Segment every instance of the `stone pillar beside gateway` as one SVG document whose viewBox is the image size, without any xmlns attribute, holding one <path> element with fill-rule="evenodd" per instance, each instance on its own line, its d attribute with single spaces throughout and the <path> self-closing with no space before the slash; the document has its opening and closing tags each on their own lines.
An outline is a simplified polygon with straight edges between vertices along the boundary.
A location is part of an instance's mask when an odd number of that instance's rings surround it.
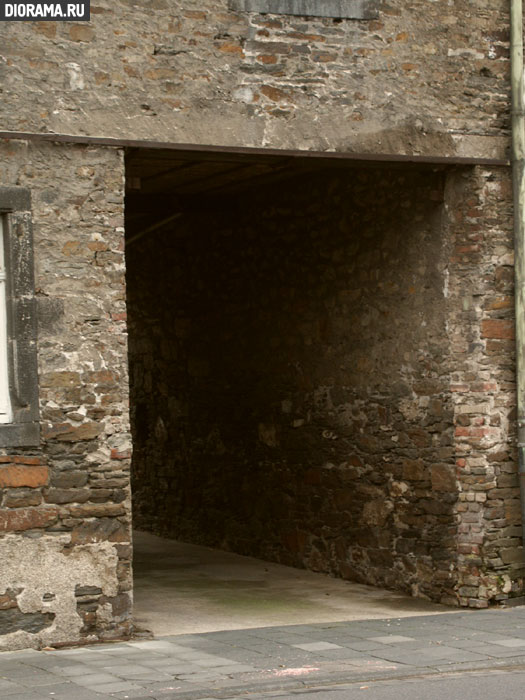
<svg viewBox="0 0 525 700">
<path fill-rule="evenodd" d="M 129 473 L 131 446 L 128 422 L 123 197 L 123 160 L 121 151 L 80 146 L 32 145 L 19 140 L 0 144 L 1 186 L 15 186 L 30 191 L 33 223 L 36 312 L 38 316 L 38 354 L 40 439 L 28 446 L 3 447 L 0 456 L 0 650 L 125 638 L 130 634 L 132 593 Z"/>
</svg>

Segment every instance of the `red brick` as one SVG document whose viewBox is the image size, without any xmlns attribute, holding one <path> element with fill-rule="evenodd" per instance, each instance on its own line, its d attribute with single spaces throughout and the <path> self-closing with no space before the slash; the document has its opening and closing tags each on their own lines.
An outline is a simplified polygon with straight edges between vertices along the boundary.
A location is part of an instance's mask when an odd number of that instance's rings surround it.
<svg viewBox="0 0 525 700">
<path fill-rule="evenodd" d="M 46 485 L 48 480 L 48 468 L 43 466 L 21 466 L 9 465 L 11 466 L 0 467 L 0 488 L 9 488 L 29 487 L 36 488 Z"/>
<path fill-rule="evenodd" d="M 481 334 L 483 338 L 504 339 L 510 339 L 514 338 L 514 324 L 512 320 L 502 319 L 486 319 L 482 321 L 481 328 Z"/>
<path fill-rule="evenodd" d="M 122 452 L 120 452 L 116 449 L 112 449 L 111 452 L 111 459 L 120 460 L 128 459 L 131 458 L 131 450 L 126 450 Z"/>
<path fill-rule="evenodd" d="M 40 465 L 41 461 L 39 457 L 21 456 L 17 456 L 11 457 L 11 461 L 17 464 L 34 465 Z"/>
<path fill-rule="evenodd" d="M 25 508 L 21 509 L 9 510 L 0 509 L 0 532 L 13 532 L 46 527 L 56 521 L 58 513 L 56 508 Z"/>
<path fill-rule="evenodd" d="M 469 386 L 466 384 L 450 384 L 450 389 L 452 392 L 461 393 L 467 392 L 469 390 Z"/>
</svg>

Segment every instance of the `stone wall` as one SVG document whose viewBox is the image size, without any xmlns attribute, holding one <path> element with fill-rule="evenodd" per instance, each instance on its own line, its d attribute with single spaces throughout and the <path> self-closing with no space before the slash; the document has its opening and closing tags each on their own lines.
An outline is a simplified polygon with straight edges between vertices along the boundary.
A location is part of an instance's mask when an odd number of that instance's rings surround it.
<svg viewBox="0 0 525 700">
<path fill-rule="evenodd" d="M 230 11 L 227 0 L 202 0 L 198 5 L 182 0 L 97 0 L 91 3 L 91 23 L 5 22 L 0 29 L 0 130 L 83 134 L 205 144 L 325 150 L 501 156 L 506 152 L 509 121 L 509 8 L 507 0 L 432 0 L 391 0 L 381 3 L 378 19 L 363 21 L 281 16 Z"/>
<path fill-rule="evenodd" d="M 39 447 L 0 451 L 0 649 L 122 637 L 130 632 L 131 594 L 131 561 L 129 482 L 130 443 L 127 400 L 127 366 L 123 231 L 123 157 L 119 150 L 53 145 L 32 146 L 22 141 L 10 141 L 0 145 L 0 184 L 30 188 L 32 194 L 36 287 L 39 321 L 39 344 L 40 409 L 42 439 Z"/>
<path fill-rule="evenodd" d="M 135 524 L 154 532 L 440 599 L 455 599 L 457 477 L 454 466 L 453 402 L 449 387 L 449 347 L 445 285 L 449 240 L 443 220 L 443 173 L 369 169 L 323 173 L 245 192 L 237 197 L 203 200 L 198 212 L 189 212 L 169 229 L 135 240 L 127 249 L 131 385 L 134 444 L 133 484 Z"/>
<path fill-rule="evenodd" d="M 515 351 L 514 346 L 514 278 L 512 190 L 509 169 L 480 169 L 451 178 L 447 197 L 451 242 L 449 273 L 447 288 L 450 307 L 448 327 L 451 341 L 451 391 L 454 398 L 456 463 L 460 489 L 457 507 L 458 535 L 457 547 L 460 578 L 459 593 L 461 605 L 485 606 L 488 602 L 522 594 L 524 569 L 516 447 Z"/>
</svg>

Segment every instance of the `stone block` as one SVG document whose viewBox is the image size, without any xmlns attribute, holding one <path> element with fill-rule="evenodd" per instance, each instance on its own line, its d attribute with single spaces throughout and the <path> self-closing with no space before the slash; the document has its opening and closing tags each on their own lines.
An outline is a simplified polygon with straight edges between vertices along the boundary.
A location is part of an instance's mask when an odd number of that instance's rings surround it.
<svg viewBox="0 0 525 700">
<path fill-rule="evenodd" d="M 379 0 L 229 0 L 229 7 L 236 11 L 304 16 L 321 17 L 328 17 L 342 19 L 374 19 L 378 16 Z"/>
<path fill-rule="evenodd" d="M 431 476 L 432 490 L 435 491 L 451 492 L 452 493 L 458 491 L 458 483 L 454 467 L 447 465 L 441 465 L 432 465 L 431 470 Z"/>
</svg>

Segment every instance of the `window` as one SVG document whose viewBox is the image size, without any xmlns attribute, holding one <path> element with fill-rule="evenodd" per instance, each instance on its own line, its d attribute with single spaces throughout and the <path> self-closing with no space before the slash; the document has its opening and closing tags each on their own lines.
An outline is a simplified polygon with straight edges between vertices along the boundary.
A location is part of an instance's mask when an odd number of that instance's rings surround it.
<svg viewBox="0 0 525 700">
<path fill-rule="evenodd" d="M 229 0 L 230 9 L 249 12 L 291 15 L 363 20 L 376 19 L 378 16 L 379 0 Z"/>
<path fill-rule="evenodd" d="M 2 215 L 0 218 L 0 424 L 12 423 L 12 415 L 9 386 L 8 355 L 7 312 L 7 299 L 6 288 L 7 276 L 5 258 L 4 218 Z"/>
<path fill-rule="evenodd" d="M 35 446 L 39 444 L 39 427 L 36 310 L 34 292 L 33 247 L 30 191 L 19 187 L 0 187 L 0 447 Z"/>
</svg>

